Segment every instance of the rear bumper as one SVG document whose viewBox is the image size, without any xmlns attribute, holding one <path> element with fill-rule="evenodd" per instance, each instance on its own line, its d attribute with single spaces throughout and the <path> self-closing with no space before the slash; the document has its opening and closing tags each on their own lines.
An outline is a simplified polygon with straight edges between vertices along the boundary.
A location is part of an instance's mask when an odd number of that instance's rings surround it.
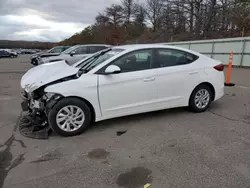
<svg viewBox="0 0 250 188">
<path fill-rule="evenodd" d="M 224 86 L 222 87 L 221 88 L 216 90 L 215 93 L 215 97 L 214 101 L 215 101 L 223 97 L 224 95 Z"/>
</svg>

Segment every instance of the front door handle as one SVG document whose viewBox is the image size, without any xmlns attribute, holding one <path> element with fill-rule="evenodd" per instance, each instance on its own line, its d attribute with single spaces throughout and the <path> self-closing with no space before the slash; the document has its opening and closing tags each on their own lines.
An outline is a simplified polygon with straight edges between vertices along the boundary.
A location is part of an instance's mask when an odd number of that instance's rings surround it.
<svg viewBox="0 0 250 188">
<path fill-rule="evenodd" d="M 153 77 L 147 77 L 149 78 L 145 78 L 144 81 L 144 82 L 153 81 L 156 79 Z"/>
<path fill-rule="evenodd" d="M 188 73 L 191 75 L 196 74 L 199 72 L 197 71 L 193 71 Z"/>
</svg>

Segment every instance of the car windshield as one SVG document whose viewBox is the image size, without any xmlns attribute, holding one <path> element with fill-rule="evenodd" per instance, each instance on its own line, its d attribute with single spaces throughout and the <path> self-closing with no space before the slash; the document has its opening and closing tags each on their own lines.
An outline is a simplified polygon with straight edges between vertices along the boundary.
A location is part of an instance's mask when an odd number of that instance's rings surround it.
<svg viewBox="0 0 250 188">
<path fill-rule="evenodd" d="M 116 48 L 114 49 L 111 48 L 104 50 L 86 59 L 80 63 L 78 61 L 75 65 L 75 67 L 81 68 L 81 70 L 85 70 L 86 73 L 98 65 L 102 63 L 115 55 L 116 55 L 124 50 L 125 49 L 120 49 Z"/>
<path fill-rule="evenodd" d="M 77 48 L 79 45 L 74 45 L 76 46 L 73 46 L 62 52 L 62 53 L 67 54 L 68 54 Z"/>
<path fill-rule="evenodd" d="M 55 47 L 47 51 L 49 53 L 54 53 L 52 52 L 58 48 L 59 47 Z"/>
<path fill-rule="evenodd" d="M 56 47 L 52 49 L 51 48 L 50 53 L 60 53 L 62 51 L 63 47 Z"/>
</svg>

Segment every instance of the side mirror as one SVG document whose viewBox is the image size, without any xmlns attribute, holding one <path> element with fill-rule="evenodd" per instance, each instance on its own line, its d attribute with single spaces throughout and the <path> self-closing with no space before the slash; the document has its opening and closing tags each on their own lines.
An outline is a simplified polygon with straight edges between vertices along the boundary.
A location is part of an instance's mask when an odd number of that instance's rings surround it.
<svg viewBox="0 0 250 188">
<path fill-rule="evenodd" d="M 116 74 L 121 72 L 121 70 L 118 66 L 114 65 L 112 65 L 108 66 L 105 70 L 105 74 Z"/>
<path fill-rule="evenodd" d="M 72 52 L 70 52 L 70 56 L 76 55 L 74 54 L 77 52 L 74 51 Z"/>
</svg>

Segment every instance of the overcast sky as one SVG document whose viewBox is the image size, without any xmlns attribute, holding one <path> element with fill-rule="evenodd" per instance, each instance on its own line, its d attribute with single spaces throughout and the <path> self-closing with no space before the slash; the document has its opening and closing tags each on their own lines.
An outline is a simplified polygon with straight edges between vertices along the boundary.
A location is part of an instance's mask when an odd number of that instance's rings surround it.
<svg viewBox="0 0 250 188">
<path fill-rule="evenodd" d="M 53 41 L 59 41 L 63 39 L 67 38 L 73 35 L 73 34 L 82 30 L 87 26 L 93 24 L 95 17 L 98 13 L 103 11 L 105 7 L 115 3 L 115 4 L 120 3 L 120 0 L 0 0 L 0 39 L 20 40 L 24 40 Z"/>
</svg>

